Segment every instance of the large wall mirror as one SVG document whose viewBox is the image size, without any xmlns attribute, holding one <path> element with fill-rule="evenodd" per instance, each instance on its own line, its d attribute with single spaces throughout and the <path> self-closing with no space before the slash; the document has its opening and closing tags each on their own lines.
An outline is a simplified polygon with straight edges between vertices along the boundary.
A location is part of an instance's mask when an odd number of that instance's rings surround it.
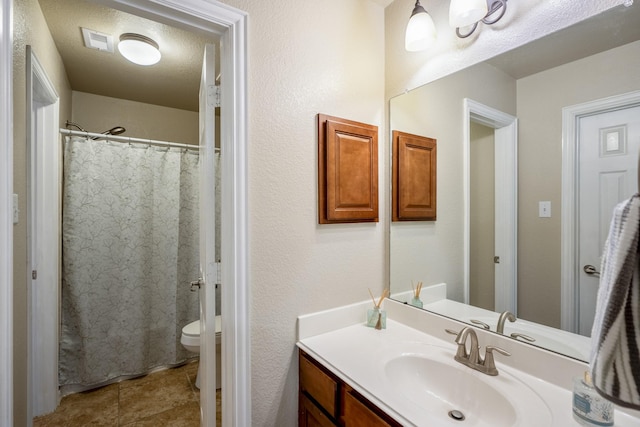
<svg viewBox="0 0 640 427">
<path fill-rule="evenodd" d="M 600 258 L 614 205 L 638 191 L 637 164 L 640 147 L 640 5 L 616 7 L 573 26 L 390 99 L 390 129 L 437 139 L 437 221 L 393 221 L 390 225 L 390 284 L 392 298 L 409 303 L 418 283 L 422 283 L 422 308 L 496 331 L 501 312 L 513 312 L 518 320 L 503 316 L 503 334 L 583 360 L 588 360 Z"/>
</svg>

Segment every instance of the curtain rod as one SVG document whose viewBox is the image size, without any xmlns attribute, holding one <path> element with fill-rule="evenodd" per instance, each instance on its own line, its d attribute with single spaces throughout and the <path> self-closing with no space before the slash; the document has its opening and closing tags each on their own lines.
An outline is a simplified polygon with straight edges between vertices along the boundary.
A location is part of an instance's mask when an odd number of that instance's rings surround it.
<svg viewBox="0 0 640 427">
<path fill-rule="evenodd" d="M 193 149 L 198 150 L 200 146 L 195 145 L 172 142 L 138 138 L 111 135 L 107 135 L 100 133 L 86 132 L 60 128 L 60 133 L 64 135 L 94 137 L 106 139 L 110 141 L 119 142 L 139 143 L 160 146 Z M 215 148 L 215 151 L 219 151 L 219 148 Z"/>
</svg>

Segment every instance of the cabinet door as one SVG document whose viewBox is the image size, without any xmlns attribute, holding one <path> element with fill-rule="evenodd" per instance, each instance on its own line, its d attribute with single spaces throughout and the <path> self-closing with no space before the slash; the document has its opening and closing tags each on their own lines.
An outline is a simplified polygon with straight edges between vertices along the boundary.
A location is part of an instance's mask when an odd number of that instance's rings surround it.
<svg viewBox="0 0 640 427">
<path fill-rule="evenodd" d="M 436 221 L 437 185 L 437 143 L 435 139 L 410 134 L 393 130 L 392 136 L 393 142 L 392 152 L 392 221 Z"/>
<path fill-rule="evenodd" d="M 318 142 L 319 224 L 351 222 L 378 222 L 378 130 L 376 126 L 321 114 L 318 114 Z"/>
<path fill-rule="evenodd" d="M 343 422 L 345 427 L 392 427 L 399 426 L 399 424 L 387 422 L 384 418 L 363 402 L 356 396 L 350 390 L 343 394 Z"/>
<path fill-rule="evenodd" d="M 302 393 L 300 392 L 299 427 L 337 427 L 319 408 Z"/>
</svg>

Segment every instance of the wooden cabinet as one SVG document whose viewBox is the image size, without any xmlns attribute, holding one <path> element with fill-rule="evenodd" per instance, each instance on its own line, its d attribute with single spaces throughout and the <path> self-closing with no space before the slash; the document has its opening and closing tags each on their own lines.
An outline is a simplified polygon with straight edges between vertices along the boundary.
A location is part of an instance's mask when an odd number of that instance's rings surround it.
<svg viewBox="0 0 640 427">
<path fill-rule="evenodd" d="M 319 224 L 358 222 L 378 222 L 378 127 L 372 125 L 334 117 L 318 113 L 318 198 Z"/>
<path fill-rule="evenodd" d="M 299 358 L 299 427 L 309 427 L 316 426 L 325 427 L 329 426 L 338 427 L 400 427 L 401 425 L 395 421 L 349 386 L 300 349 Z"/>
<path fill-rule="evenodd" d="M 435 139 L 410 134 L 393 130 L 392 138 L 392 221 L 436 221 L 437 205 L 437 143 Z"/>
</svg>

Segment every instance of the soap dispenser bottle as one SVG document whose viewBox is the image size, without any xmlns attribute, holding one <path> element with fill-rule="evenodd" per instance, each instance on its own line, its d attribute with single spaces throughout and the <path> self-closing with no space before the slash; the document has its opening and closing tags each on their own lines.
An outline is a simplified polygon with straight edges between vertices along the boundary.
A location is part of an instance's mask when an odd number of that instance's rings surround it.
<svg viewBox="0 0 640 427">
<path fill-rule="evenodd" d="M 603 426 L 608 427 L 614 425 L 614 408 L 612 403 L 600 396 L 593 386 L 589 372 L 585 371 L 584 375 L 574 378 L 573 405 L 573 418 L 581 425 L 590 427 L 595 426 Z"/>
</svg>

